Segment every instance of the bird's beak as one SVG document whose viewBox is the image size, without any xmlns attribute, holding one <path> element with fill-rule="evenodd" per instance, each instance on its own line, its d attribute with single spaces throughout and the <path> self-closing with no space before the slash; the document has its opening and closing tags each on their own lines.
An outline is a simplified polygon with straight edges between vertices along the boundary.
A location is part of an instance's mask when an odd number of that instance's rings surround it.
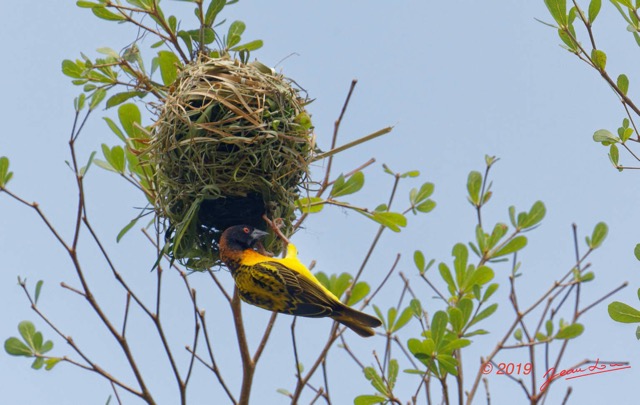
<svg viewBox="0 0 640 405">
<path fill-rule="evenodd" d="M 255 241 L 258 241 L 268 235 L 268 232 L 263 231 L 258 229 L 254 229 L 251 234 L 251 238 Z"/>
</svg>

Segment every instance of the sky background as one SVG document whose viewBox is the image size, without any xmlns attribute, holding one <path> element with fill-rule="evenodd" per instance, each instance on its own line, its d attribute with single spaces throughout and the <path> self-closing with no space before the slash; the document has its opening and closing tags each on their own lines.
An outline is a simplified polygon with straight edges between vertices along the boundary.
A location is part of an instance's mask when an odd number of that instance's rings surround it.
<svg viewBox="0 0 640 405">
<path fill-rule="evenodd" d="M 421 178 L 405 182 L 400 188 L 399 207 L 407 203 L 408 190 L 426 181 L 435 182 L 437 208 L 432 213 L 410 218 L 408 227 L 399 234 L 386 232 L 365 273 L 374 286 L 383 278 L 399 252 L 402 256 L 398 269 L 408 276 L 430 314 L 441 307 L 418 276 L 412 261 L 413 250 L 421 249 L 427 257 L 450 263 L 452 245 L 473 239 L 475 212 L 466 200 L 466 179 L 470 170 L 484 171 L 484 154 L 501 157 L 491 173 L 494 195 L 484 215 L 487 223 L 508 222 L 507 210 L 510 204 L 527 211 L 536 200 L 544 201 L 548 213 L 541 227 L 528 234 L 529 245 L 518 257 L 522 264 L 519 291 L 523 303 L 530 303 L 573 266 L 574 254 L 571 224 L 578 224 L 581 244 L 599 220 L 609 224 L 609 238 L 589 260 L 597 279 L 583 287 L 583 304 L 592 302 L 627 280 L 630 285 L 614 298 L 636 306 L 640 264 L 633 257 L 640 218 L 635 202 L 640 198 L 635 171 L 616 172 L 609 163 L 604 147 L 591 141 L 592 132 L 603 127 L 615 131 L 625 112 L 597 73 L 560 48 L 557 33 L 533 19 L 551 20 L 542 0 L 521 2 L 342 2 L 242 1 L 222 12 L 229 22 L 239 18 L 248 25 L 243 39 L 264 39 L 265 47 L 252 55 L 297 81 L 316 100 L 309 106 L 320 147 L 328 150 L 334 123 L 353 78 L 359 81 L 340 132 L 340 145 L 392 124 L 392 134 L 345 153 L 335 160 L 335 173 L 348 172 L 374 156 L 378 162 L 366 170 L 366 189 L 351 202 L 373 207 L 386 200 L 393 180 L 381 170 L 384 162 L 396 171 L 420 170 Z M 2 2 L 0 33 L 3 43 L 0 156 L 9 156 L 14 177 L 10 189 L 29 201 L 36 201 L 65 237 L 71 236 L 76 200 L 73 176 L 66 165 L 69 135 L 73 121 L 73 100 L 80 92 L 60 70 L 61 61 L 85 54 L 96 58 L 95 48 L 107 46 L 120 51 L 137 36 L 130 27 L 95 19 L 89 10 L 77 8 L 73 2 Z M 0 339 L 17 335 L 17 323 L 28 318 L 56 345 L 51 355 L 65 355 L 71 351 L 32 311 L 15 277 L 27 277 L 31 289 L 40 278 L 45 282 L 39 306 L 101 365 L 130 381 L 120 351 L 81 298 L 60 287 L 61 280 L 77 287 L 71 263 L 33 212 L 0 194 Z M 568 350 L 561 366 L 569 367 L 585 359 L 631 361 L 632 369 L 558 383 L 547 403 L 559 403 L 569 385 L 574 388 L 571 403 L 630 403 L 640 372 L 635 326 L 613 323 L 605 311 L 608 300 L 582 318 L 587 330 Z M 145 300 L 154 298 L 153 252 L 139 232 L 133 231 L 118 245 L 114 237 L 144 203 L 137 193 L 112 174 L 94 166 L 87 179 L 88 210 L 116 265 Z M 103 379 L 63 363 L 50 372 L 31 370 L 29 360 L 0 354 L 0 388 L 6 404 L 44 404 L 105 403 L 112 390 Z M 316 271 L 356 273 L 378 226 L 360 216 L 337 209 L 326 209 L 293 238 L 305 263 L 317 260 Z M 256 375 L 254 403 L 288 403 L 276 388 L 293 389 L 295 381 L 289 318 L 281 315 Z M 235 342 L 225 304 L 205 274 L 190 275 L 207 314 L 220 364 L 234 392 L 238 392 L 240 373 Z M 607 71 L 630 75 L 632 97 L 637 94 L 631 66 L 638 66 L 638 49 L 620 16 L 606 1 L 594 28 L 599 45 L 608 55 Z M 136 312 L 129 327 L 132 343 L 160 404 L 176 403 L 176 391 L 150 324 Z M 169 337 L 184 364 L 188 356 L 179 349 L 190 342 L 192 316 L 181 279 L 167 273 L 164 317 L 172 330 Z M 94 246 L 85 238 L 80 245 L 85 271 L 109 313 L 119 320 L 125 301 Z M 330 353 L 331 392 L 335 403 L 348 403 L 355 395 L 374 392 L 355 365 L 340 348 Z M 503 284 L 494 300 L 504 303 L 483 327 L 494 333 L 476 338 L 464 361 L 474 365 L 493 348 L 514 312 L 506 302 L 508 265 L 495 265 L 496 281 Z M 82 161 L 103 143 L 115 144 L 117 140 L 100 117 L 116 114 L 115 110 L 95 111 L 77 144 Z M 300 319 L 297 326 L 303 365 L 311 364 L 328 331 L 330 320 Z M 189 404 L 224 403 L 227 399 L 204 367 L 196 366 Z M 502 376 L 489 376 L 493 404 L 523 398 L 520 388 Z M 372 350 L 383 353 L 383 338 L 365 340 L 347 332 L 347 339 L 367 365 L 373 364 Z M 245 306 L 253 346 L 270 314 Z M 377 304 L 385 309 L 397 302 L 401 283 L 396 275 L 378 296 Z M 416 387 L 416 376 L 401 374 L 397 395 L 406 402 Z M 189 3 L 162 2 L 179 17 L 192 18 Z M 420 334 L 416 321 L 400 332 L 401 342 Z M 521 363 L 524 354 L 511 350 L 496 360 Z M 223 271 L 217 275 L 230 286 L 231 276 Z M 623 152 L 622 162 L 635 165 Z M 137 403 L 125 394 L 124 403 Z M 300 402 L 309 403 L 309 392 Z"/>
</svg>

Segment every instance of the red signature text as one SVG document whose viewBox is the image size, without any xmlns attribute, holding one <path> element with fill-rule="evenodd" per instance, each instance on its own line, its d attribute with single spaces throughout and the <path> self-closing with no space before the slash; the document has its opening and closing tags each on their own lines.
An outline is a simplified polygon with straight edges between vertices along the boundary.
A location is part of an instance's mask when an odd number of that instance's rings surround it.
<svg viewBox="0 0 640 405">
<path fill-rule="evenodd" d="M 598 358 L 593 365 L 582 368 L 583 367 L 578 368 L 564 369 L 557 372 L 555 368 L 551 368 L 544 374 L 543 378 L 545 379 L 544 383 L 540 386 L 540 391 L 544 392 L 552 381 L 557 379 L 563 377 L 567 380 L 598 374 L 632 368 L 628 363 L 613 363 L 615 362 L 601 363 Z"/>
</svg>

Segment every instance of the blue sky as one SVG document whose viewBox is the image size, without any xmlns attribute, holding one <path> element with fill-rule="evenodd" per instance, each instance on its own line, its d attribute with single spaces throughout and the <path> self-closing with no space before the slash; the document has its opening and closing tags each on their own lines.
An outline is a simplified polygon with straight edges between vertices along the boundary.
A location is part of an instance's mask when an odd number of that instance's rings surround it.
<svg viewBox="0 0 640 405">
<path fill-rule="evenodd" d="M 547 205 L 547 215 L 541 227 L 528 234 L 529 245 L 519 257 L 524 275 L 519 281 L 523 302 L 530 302 L 574 264 L 571 224 L 577 223 L 581 242 L 599 220 L 609 224 L 609 238 L 590 260 L 597 279 L 584 288 L 583 303 L 591 302 L 627 280 L 631 285 L 614 298 L 635 305 L 640 278 L 632 247 L 639 241 L 636 172 L 616 172 L 608 161 L 605 148 L 590 139 L 595 129 L 617 129 L 625 113 L 600 76 L 559 47 L 556 33 L 533 19 L 551 20 L 542 1 L 512 2 L 368 2 L 253 2 L 244 0 L 223 11 L 228 20 L 241 19 L 247 24 L 246 39 L 263 38 L 266 47 L 253 55 L 298 81 L 315 100 L 310 107 L 320 147 L 328 148 L 333 127 L 352 79 L 359 81 L 340 134 L 343 143 L 392 124 L 394 133 L 348 152 L 336 160 L 335 173 L 349 171 L 374 156 L 378 163 L 367 170 L 365 190 L 353 202 L 374 206 L 385 200 L 391 183 L 380 167 L 383 162 L 398 171 L 421 170 L 421 180 L 435 182 L 437 207 L 431 214 L 413 218 L 400 234 L 386 233 L 365 274 L 373 281 L 382 279 L 398 252 L 403 255 L 399 267 L 424 294 L 423 306 L 439 308 L 417 276 L 411 258 L 415 249 L 422 249 L 427 257 L 449 262 L 452 245 L 473 238 L 475 212 L 466 200 L 466 180 L 469 170 L 483 170 L 484 154 L 501 157 L 492 172 L 494 196 L 485 214 L 488 222 L 508 222 L 507 209 L 511 204 L 524 211 L 539 199 Z M 73 119 L 73 99 L 79 92 L 60 71 L 61 61 L 85 53 L 95 58 L 95 49 L 106 45 L 118 51 L 133 41 L 135 30 L 99 20 L 70 2 L 58 3 L 0 3 L 0 14 L 7 16 L 0 29 L 5 55 L 0 71 L 3 87 L 0 155 L 10 156 L 14 175 L 11 190 L 37 203 L 68 238 L 75 213 L 74 179 L 64 161 L 69 159 L 67 142 Z M 57 324 L 85 346 L 99 363 L 122 372 L 124 365 L 117 348 L 80 298 L 59 287 L 61 281 L 77 286 L 69 260 L 33 212 L 0 195 L 0 303 L 5 309 L 0 317 L 0 337 L 14 336 L 19 321 L 29 319 L 56 344 L 54 354 L 69 354 L 69 350 L 30 309 L 15 277 L 45 281 L 40 304 Z M 118 245 L 114 237 L 143 203 L 141 197 L 110 173 L 95 167 L 87 177 L 88 208 L 117 265 L 144 298 L 153 299 L 152 252 L 139 232 L 132 232 Z M 574 403 L 608 399 L 614 403 L 629 403 L 630 387 L 639 377 L 635 326 L 612 323 L 603 304 L 582 318 L 588 329 L 570 348 L 562 365 L 568 367 L 584 359 L 631 361 L 631 370 L 572 380 Z M 0 375 L 6 404 L 69 403 L 104 403 L 112 391 L 102 379 L 62 364 L 51 372 L 31 370 L 25 359 L 0 355 Z M 331 273 L 357 270 L 377 227 L 356 214 L 328 209 L 294 236 L 302 261 L 317 260 L 316 269 Z M 256 375 L 255 403 L 287 403 L 277 388 L 291 389 L 295 381 L 289 334 L 290 319 L 282 315 Z M 608 71 L 630 75 L 632 96 L 636 95 L 631 66 L 638 66 L 637 47 L 617 12 L 606 2 L 594 29 L 601 47 L 608 55 Z M 194 273 L 189 280 L 198 287 L 215 333 L 222 364 L 236 390 L 239 373 L 227 310 L 204 275 Z M 97 295 L 117 318 L 123 302 L 95 248 L 86 240 L 80 246 L 88 278 L 98 286 Z M 177 394 L 161 370 L 166 365 L 155 340 L 142 338 L 133 343 L 151 377 L 151 386 L 163 403 L 174 403 Z M 190 310 L 179 278 L 174 277 L 165 295 L 167 324 L 175 325 L 170 337 L 177 348 L 188 343 Z M 337 404 L 372 390 L 353 362 L 337 347 L 329 357 L 335 374 L 342 370 L 354 377 L 334 379 L 330 385 Z M 116 113 L 108 109 L 92 116 L 77 146 L 83 156 L 116 139 L 99 117 Z M 513 315 L 506 303 L 486 326 L 495 333 L 477 338 L 464 360 L 475 365 L 504 332 L 504 320 Z M 300 342 L 309 354 L 302 362 L 309 365 L 330 324 L 328 320 L 299 320 Z M 211 403 L 211 399 L 224 397 L 201 366 L 194 378 L 190 404 Z M 511 380 L 490 376 L 491 397 L 499 404 L 522 393 Z M 347 336 L 366 364 L 372 363 L 371 350 L 384 351 L 382 338 L 364 341 Z M 398 298 L 399 279 L 395 277 L 379 296 L 378 306 L 394 305 Z M 247 307 L 246 315 L 258 333 L 270 314 Z M 411 394 L 415 377 L 404 375 L 397 394 L 406 400 Z M 558 403 L 570 382 L 559 381 L 549 402 Z M 496 265 L 496 280 L 505 284 L 510 268 Z M 415 323 L 401 332 L 401 341 L 419 335 Z M 502 354 L 499 361 L 518 362 L 524 360 L 515 351 Z M 132 323 L 130 333 L 144 336 L 147 322 Z M 163 2 L 172 9 L 187 9 L 183 2 Z M 495 297 L 505 303 L 506 283 Z M 421 184 L 406 182 L 401 193 Z M 220 278 L 230 283 L 230 274 L 219 273 Z"/>
</svg>

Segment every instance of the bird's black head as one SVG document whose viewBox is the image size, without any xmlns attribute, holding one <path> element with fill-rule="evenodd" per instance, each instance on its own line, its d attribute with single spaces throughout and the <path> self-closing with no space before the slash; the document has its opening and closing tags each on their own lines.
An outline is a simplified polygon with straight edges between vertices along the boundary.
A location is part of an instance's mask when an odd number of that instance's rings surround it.
<svg viewBox="0 0 640 405">
<path fill-rule="evenodd" d="M 268 233 L 258 229 L 249 225 L 237 225 L 228 228 L 224 231 L 221 237 L 221 243 L 226 245 L 228 248 L 241 250 L 252 249 L 258 241 L 265 237 Z"/>
</svg>

